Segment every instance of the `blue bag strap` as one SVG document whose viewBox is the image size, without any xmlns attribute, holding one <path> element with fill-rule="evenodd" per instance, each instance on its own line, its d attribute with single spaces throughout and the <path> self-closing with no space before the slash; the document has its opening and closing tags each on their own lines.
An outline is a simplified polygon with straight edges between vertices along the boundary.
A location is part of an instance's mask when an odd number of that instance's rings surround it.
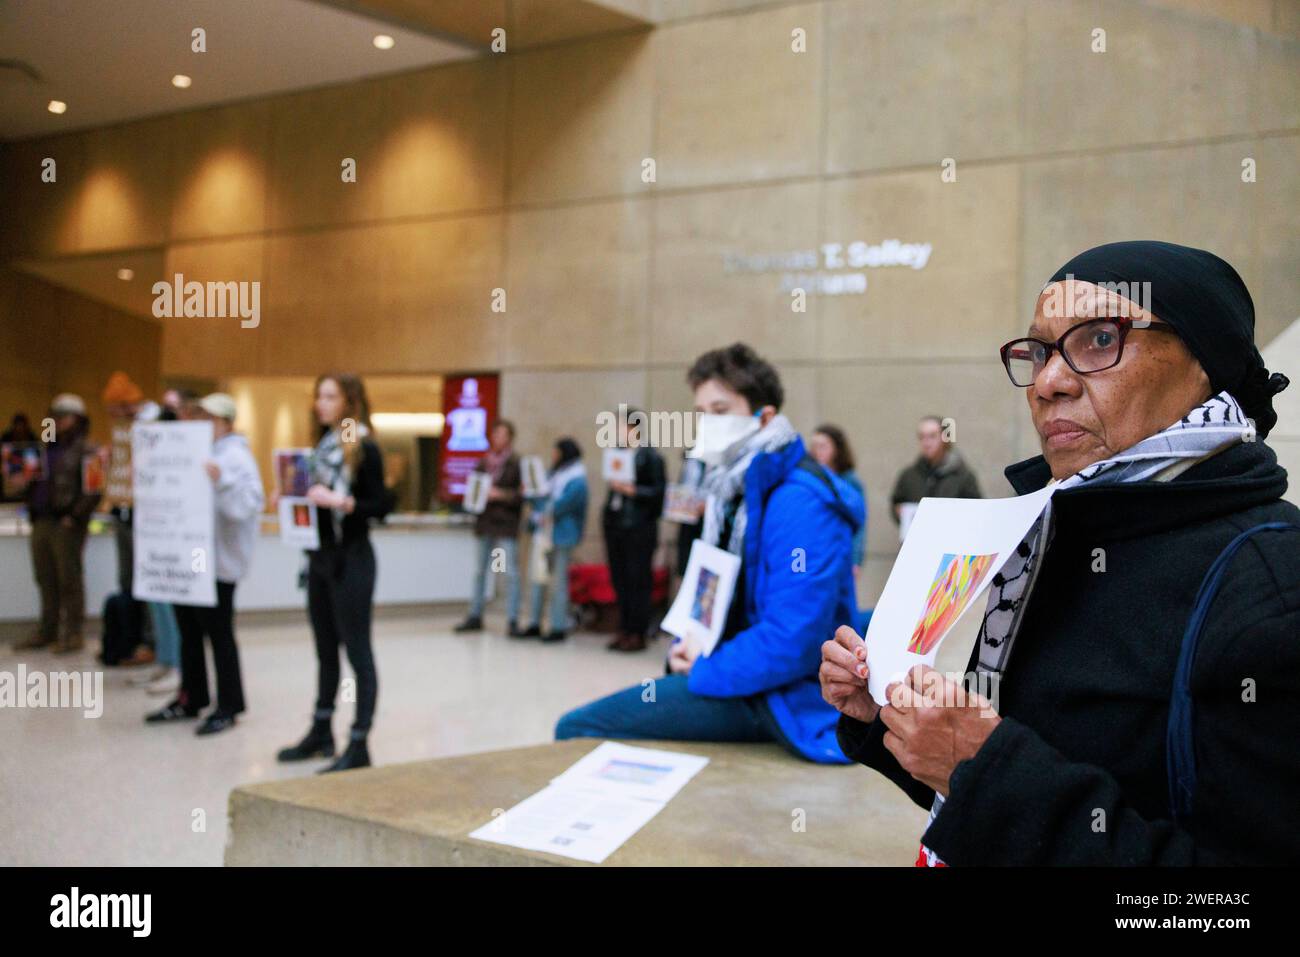
<svg viewBox="0 0 1300 957">
<path fill-rule="evenodd" d="M 1202 581 L 1192 613 L 1184 633 L 1172 688 L 1166 737 L 1167 767 L 1170 808 L 1176 822 L 1185 825 L 1190 821 L 1196 787 L 1195 735 L 1195 712 L 1191 684 L 1192 672 L 1198 643 L 1211 605 L 1218 592 L 1227 567 L 1237 552 L 1255 534 L 1266 531 L 1300 530 L 1300 525 L 1281 522 L 1259 524 L 1238 534 L 1215 560 Z"/>
</svg>

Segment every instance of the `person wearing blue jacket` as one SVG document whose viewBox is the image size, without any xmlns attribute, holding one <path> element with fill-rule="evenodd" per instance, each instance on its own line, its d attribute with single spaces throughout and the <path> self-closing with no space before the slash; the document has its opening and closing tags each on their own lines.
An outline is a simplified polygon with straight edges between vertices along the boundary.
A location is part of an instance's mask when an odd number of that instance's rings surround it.
<svg viewBox="0 0 1300 957">
<path fill-rule="evenodd" d="M 813 460 L 787 418 L 779 413 L 784 393 L 777 371 L 747 346 L 739 343 L 701 355 L 688 374 L 700 420 L 693 454 L 708 466 L 702 485 L 708 496 L 701 540 L 740 556 L 742 565 L 721 638 L 711 654 L 703 658 L 690 642 L 673 643 L 665 677 L 620 691 L 565 714 L 557 723 L 556 739 L 579 737 L 756 742 L 776 741 L 801 758 L 823 763 L 848 763 L 836 740 L 836 713 L 822 700 L 817 676 L 821 645 L 842 622 L 858 620 L 851 560 L 853 535 L 865 520 L 861 494 Z"/>
<path fill-rule="evenodd" d="M 532 623 L 516 637 L 540 637 L 543 642 L 563 641 L 566 637 L 569 620 L 569 570 L 572 553 L 583 537 L 588 506 L 588 486 L 579 446 L 572 438 L 564 437 L 555 442 L 552 470 L 549 475 L 549 489 L 546 497 L 532 500 L 536 520 L 532 547 L 546 549 L 550 604 L 550 631 L 543 635 L 540 622 L 548 583 L 537 581 L 532 582 Z"/>
</svg>

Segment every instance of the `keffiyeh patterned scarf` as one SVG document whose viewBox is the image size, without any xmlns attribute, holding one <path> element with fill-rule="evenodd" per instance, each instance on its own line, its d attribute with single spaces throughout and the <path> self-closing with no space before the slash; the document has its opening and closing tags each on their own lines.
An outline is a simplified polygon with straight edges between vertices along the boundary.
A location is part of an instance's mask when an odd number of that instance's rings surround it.
<svg viewBox="0 0 1300 957">
<path fill-rule="evenodd" d="M 1090 483 L 1116 484 L 1149 481 L 1169 481 L 1198 462 L 1233 444 L 1254 440 L 1256 430 L 1235 399 L 1224 391 L 1189 412 L 1183 419 L 1114 456 L 1088 466 L 1058 483 L 1058 491 Z M 1050 498 L 1045 510 L 991 581 L 989 596 L 979 634 L 977 671 L 980 688 L 995 687 L 1006 667 L 1039 567 L 1052 539 Z M 933 852 L 923 846 L 923 856 L 929 867 L 943 863 Z M 945 800 L 936 793 L 929 820 L 936 818 Z"/>
<path fill-rule="evenodd" d="M 730 516 L 731 528 L 726 547 L 730 553 L 742 556 L 747 514 L 743 497 L 745 474 L 754 457 L 761 452 L 771 451 L 783 447 L 798 436 L 787 417 L 778 414 L 771 419 L 767 425 L 728 451 L 726 462 L 708 469 L 701 482 L 701 489 L 708 496 L 701 537 L 705 543 L 721 547 L 720 540 Z"/>
<path fill-rule="evenodd" d="M 347 465 L 339 429 L 333 428 L 321 437 L 313 453 L 311 471 L 314 484 L 319 484 L 346 496 L 351 492 L 352 472 Z M 341 541 L 342 531 L 342 514 L 330 508 L 328 512 L 333 527 L 336 542 Z M 359 442 L 370 434 L 368 427 L 358 422 L 355 441 Z"/>
</svg>

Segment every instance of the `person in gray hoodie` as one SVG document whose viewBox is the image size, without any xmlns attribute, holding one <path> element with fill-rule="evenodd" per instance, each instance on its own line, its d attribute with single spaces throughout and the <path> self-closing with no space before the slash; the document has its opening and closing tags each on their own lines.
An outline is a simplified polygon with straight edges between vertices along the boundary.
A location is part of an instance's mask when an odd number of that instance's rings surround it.
<svg viewBox="0 0 1300 957">
<path fill-rule="evenodd" d="M 156 723 L 195 718 L 210 702 L 203 640 L 206 635 L 211 644 L 216 673 L 217 704 L 195 732 L 200 735 L 214 734 L 232 727 L 245 706 L 235 633 L 233 596 L 237 582 L 247 573 L 256 540 L 265 497 L 258 468 L 245 438 L 232 430 L 236 411 L 234 400 L 224 393 L 214 393 L 199 400 L 191 417 L 213 422 L 212 458 L 205 466 L 215 488 L 214 561 L 217 596 L 216 607 L 174 606 L 181 633 L 181 689 L 176 700 L 145 718 L 148 723 Z"/>
</svg>

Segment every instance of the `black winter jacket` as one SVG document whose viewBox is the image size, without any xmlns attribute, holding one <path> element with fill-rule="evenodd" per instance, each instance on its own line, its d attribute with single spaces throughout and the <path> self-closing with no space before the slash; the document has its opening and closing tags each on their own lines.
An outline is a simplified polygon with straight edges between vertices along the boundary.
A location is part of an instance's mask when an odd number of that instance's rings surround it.
<svg viewBox="0 0 1300 957">
<path fill-rule="evenodd" d="M 1170 481 L 1086 486 L 1057 493 L 1053 500 L 1055 536 L 1044 560 L 999 690 L 1001 722 L 973 759 L 959 763 L 950 780 L 950 796 L 924 836 L 924 843 L 951 865 L 1172 865 L 1300 864 L 1300 532 L 1270 532 L 1255 536 L 1233 559 L 1205 623 L 1192 672 L 1198 784 L 1189 826 L 1175 826 L 1169 809 L 1165 738 L 1172 683 L 1183 634 L 1203 577 L 1217 556 L 1240 531 L 1265 522 L 1300 523 L 1300 509 L 1281 500 L 1287 475 L 1268 446 L 1257 442 L 1231 447 Z M 841 716 L 838 739 L 846 755 L 885 774 L 926 808 L 934 793 L 904 772 L 882 743 L 882 722 L 866 724 Z M 1019 494 L 1042 488 L 1050 474 L 1039 456 L 1005 470 Z M 1098 548 L 1104 549 L 1105 571 L 1093 571 Z"/>
</svg>

